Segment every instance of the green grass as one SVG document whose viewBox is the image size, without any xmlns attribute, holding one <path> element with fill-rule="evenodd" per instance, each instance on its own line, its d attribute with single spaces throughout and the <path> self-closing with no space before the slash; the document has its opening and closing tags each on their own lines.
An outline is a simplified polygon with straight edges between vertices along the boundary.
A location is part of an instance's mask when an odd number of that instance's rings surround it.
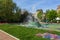
<svg viewBox="0 0 60 40">
<path fill-rule="evenodd" d="M 0 30 L 1 29 L 14 36 L 20 39 L 21 40 L 47 40 L 49 39 L 41 38 L 34 35 L 38 33 L 43 33 L 47 32 L 47 30 L 37 29 L 32 28 L 28 28 L 20 26 L 15 25 L 13 24 L 14 25 L 10 24 L 1 24 L 0 26 Z M 60 32 L 53 31 L 53 32 L 51 33 L 60 35 Z"/>
<path fill-rule="evenodd" d="M 51 30 L 60 32 L 60 24 L 55 23 L 51 24 L 45 25 L 46 26 L 49 28 L 40 28 L 42 29 Z"/>
<path fill-rule="evenodd" d="M 60 24 L 48 24 L 47 27 L 48 25 L 48 29 L 55 30 L 60 32 L 60 30 L 57 28 L 60 28 Z"/>
</svg>

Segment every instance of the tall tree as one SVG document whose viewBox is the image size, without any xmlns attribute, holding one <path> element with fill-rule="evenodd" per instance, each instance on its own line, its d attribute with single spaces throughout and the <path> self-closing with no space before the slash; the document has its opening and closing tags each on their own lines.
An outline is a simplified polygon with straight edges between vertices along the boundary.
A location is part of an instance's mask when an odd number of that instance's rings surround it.
<svg viewBox="0 0 60 40">
<path fill-rule="evenodd" d="M 14 4 L 12 0 L 0 0 L 0 17 L 1 21 L 2 19 L 6 21 L 10 21 L 11 17 L 12 19 L 14 8 L 15 10 L 16 5 L 15 2 Z"/>
<path fill-rule="evenodd" d="M 21 17 L 21 9 L 17 7 L 16 8 L 15 19 L 18 23 L 19 22 Z"/>
<path fill-rule="evenodd" d="M 46 18 L 50 21 L 56 18 L 57 16 L 57 12 L 54 10 L 47 10 L 46 13 Z"/>
<path fill-rule="evenodd" d="M 58 14 L 57 12 L 57 16 L 60 17 L 60 10 Z"/>
<path fill-rule="evenodd" d="M 26 10 L 22 11 L 23 13 L 21 15 L 21 17 L 20 21 L 23 22 L 24 22 L 24 21 L 29 14 L 30 13 Z"/>
<path fill-rule="evenodd" d="M 42 17 L 43 11 L 44 10 L 40 9 L 38 10 L 37 11 L 37 16 L 41 21 Z"/>
</svg>

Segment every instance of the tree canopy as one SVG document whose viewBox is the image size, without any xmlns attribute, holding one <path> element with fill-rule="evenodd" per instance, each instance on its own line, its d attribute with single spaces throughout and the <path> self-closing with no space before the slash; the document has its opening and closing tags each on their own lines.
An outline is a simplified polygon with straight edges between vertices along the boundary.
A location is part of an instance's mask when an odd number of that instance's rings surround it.
<svg viewBox="0 0 60 40">
<path fill-rule="evenodd" d="M 13 0 L 0 0 L 0 22 L 20 22 L 21 19 L 22 21 L 21 17 L 22 13 L 21 15 L 21 8 L 17 7 L 15 3 L 14 4 Z M 25 13 L 24 14 L 25 17 L 24 18 L 28 15 Z M 26 11 L 25 10 L 25 12 L 26 12 Z"/>
<path fill-rule="evenodd" d="M 40 9 L 38 10 L 37 11 L 37 16 L 41 21 L 42 17 L 43 11 L 44 10 Z"/>
<path fill-rule="evenodd" d="M 47 20 L 51 21 L 52 20 L 56 19 L 57 15 L 57 12 L 54 10 L 47 10 L 46 12 L 46 16 Z"/>
</svg>

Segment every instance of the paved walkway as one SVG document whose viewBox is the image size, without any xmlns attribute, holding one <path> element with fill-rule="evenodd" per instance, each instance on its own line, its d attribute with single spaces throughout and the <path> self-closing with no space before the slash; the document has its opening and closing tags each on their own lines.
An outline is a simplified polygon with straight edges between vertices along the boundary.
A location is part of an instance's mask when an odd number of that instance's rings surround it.
<svg viewBox="0 0 60 40">
<path fill-rule="evenodd" d="M 11 35 L 1 30 L 0 31 L 0 40 L 20 40 L 18 39 L 15 37 L 14 37 Z"/>
</svg>

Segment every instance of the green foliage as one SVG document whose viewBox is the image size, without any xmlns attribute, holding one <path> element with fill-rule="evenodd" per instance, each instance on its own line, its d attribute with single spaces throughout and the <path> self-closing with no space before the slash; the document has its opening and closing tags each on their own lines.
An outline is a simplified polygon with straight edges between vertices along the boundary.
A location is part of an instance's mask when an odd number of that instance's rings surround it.
<svg viewBox="0 0 60 40">
<path fill-rule="evenodd" d="M 58 14 L 57 12 L 57 16 L 60 17 L 60 10 Z"/>
<path fill-rule="evenodd" d="M 0 8 L 1 12 L 0 10 L 0 20 L 5 20 L 3 21 L 11 20 L 12 16 L 13 16 L 13 12 L 15 7 L 15 3 L 12 2 L 12 0 L 3 0 L 5 1 L 1 0 L 0 1 L 0 6 L 1 4 Z"/>
<path fill-rule="evenodd" d="M 57 16 L 57 12 L 54 10 L 47 10 L 46 13 L 46 18 L 50 21 L 56 18 Z"/>
<path fill-rule="evenodd" d="M 37 16 L 41 21 L 42 18 L 43 10 L 41 9 L 39 10 L 37 10 Z"/>
<path fill-rule="evenodd" d="M 21 14 L 21 18 L 20 21 L 23 22 L 24 22 L 26 18 L 29 14 L 30 13 L 26 10 L 24 10 L 22 16 Z"/>
<path fill-rule="evenodd" d="M 20 16 L 22 15 L 21 13 L 21 9 L 18 7 L 16 5 L 12 0 L 0 0 L 0 22 L 8 22 L 8 23 L 12 22 L 10 23 L 15 22 L 13 23 L 18 22 L 19 22 L 23 19 L 26 18 L 28 13 L 27 12 L 26 10 L 23 15 L 24 17 Z"/>
</svg>

